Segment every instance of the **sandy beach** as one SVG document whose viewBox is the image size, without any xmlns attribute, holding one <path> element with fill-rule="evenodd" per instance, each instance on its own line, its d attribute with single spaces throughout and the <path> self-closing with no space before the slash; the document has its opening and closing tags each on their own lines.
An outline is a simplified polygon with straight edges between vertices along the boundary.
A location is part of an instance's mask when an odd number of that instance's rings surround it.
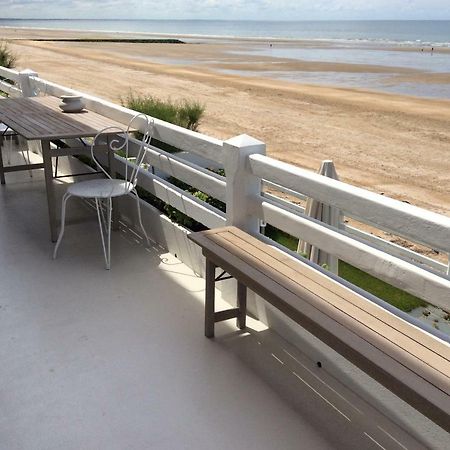
<svg viewBox="0 0 450 450">
<path fill-rule="evenodd" d="M 246 65 L 257 66 L 261 72 L 274 69 L 287 72 L 295 70 L 347 73 L 362 71 L 369 73 L 382 72 L 404 77 L 405 82 L 414 79 L 424 83 L 450 83 L 450 73 L 423 74 L 415 70 L 341 63 L 296 61 L 236 53 L 249 45 L 249 41 L 211 42 L 176 44 L 102 43 L 76 42 L 40 42 L 28 40 L 12 40 L 9 45 L 19 56 L 17 68 L 32 68 L 42 77 L 66 86 L 118 102 L 130 92 L 175 99 L 187 98 L 197 100 L 206 105 L 206 113 L 200 127 L 201 132 L 223 139 L 245 133 L 266 142 L 268 155 L 316 171 L 323 159 L 333 159 L 342 180 L 450 216 L 450 100 L 429 99 L 350 88 L 310 85 L 258 76 L 223 72 L 224 68 L 231 71 L 244 71 Z M 44 31 L 2 28 L 0 38 L 17 39 L 108 36 L 117 37 L 116 33 Z M 252 46 L 268 44 L 252 42 Z M 297 46 L 308 45 L 298 41 Z"/>
</svg>

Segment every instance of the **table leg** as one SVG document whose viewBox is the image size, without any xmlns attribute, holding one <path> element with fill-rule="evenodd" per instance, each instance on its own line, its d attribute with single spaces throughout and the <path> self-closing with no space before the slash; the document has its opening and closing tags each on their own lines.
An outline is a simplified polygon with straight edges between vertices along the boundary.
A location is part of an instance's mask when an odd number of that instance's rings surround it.
<svg viewBox="0 0 450 450">
<path fill-rule="evenodd" d="M 45 179 L 47 198 L 49 218 L 50 234 L 52 242 L 56 242 L 57 238 L 57 230 L 56 207 L 55 195 L 53 177 L 52 159 L 50 145 L 50 141 L 46 140 L 42 140 L 41 143 L 44 168 Z"/>
<path fill-rule="evenodd" d="M 2 150 L 4 139 L 3 135 L 0 134 L 0 181 L 2 185 L 5 185 L 4 167 L 3 163 Z"/>
</svg>

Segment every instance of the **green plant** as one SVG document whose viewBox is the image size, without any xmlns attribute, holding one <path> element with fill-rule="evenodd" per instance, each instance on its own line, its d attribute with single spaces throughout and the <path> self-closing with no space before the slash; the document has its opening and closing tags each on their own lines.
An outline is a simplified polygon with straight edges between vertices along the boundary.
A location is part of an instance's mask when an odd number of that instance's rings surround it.
<svg viewBox="0 0 450 450">
<path fill-rule="evenodd" d="M 195 197 L 226 213 L 226 204 L 219 200 L 174 177 L 170 177 L 168 181 L 179 188 L 191 194 Z M 203 225 L 170 205 L 166 204 L 164 208 L 165 214 L 173 221 L 193 231 L 201 231 L 207 228 Z M 221 169 L 216 170 L 208 169 L 223 176 L 226 173 Z"/>
<path fill-rule="evenodd" d="M 17 61 L 17 58 L 15 54 L 11 51 L 7 43 L 8 42 L 3 41 L 1 42 L 0 43 L 0 66 L 2 66 L 8 68 L 14 68 Z"/>
<path fill-rule="evenodd" d="M 427 306 L 426 302 L 419 298 L 395 287 L 366 273 L 355 267 L 343 261 L 339 261 L 339 275 L 351 283 L 362 288 L 363 289 L 384 300 L 402 311 L 409 312 L 418 307 L 423 306 Z"/>
<path fill-rule="evenodd" d="M 423 300 L 397 288 L 364 272 L 357 268 L 341 260 L 338 267 L 339 276 L 343 278 L 351 283 L 380 298 L 403 311 L 409 312 L 418 307 L 428 305 Z M 293 251 L 297 251 L 298 239 L 268 224 L 266 225 L 265 235 Z M 302 254 L 302 256 L 307 257 L 307 255 Z"/>
<path fill-rule="evenodd" d="M 152 96 L 146 96 L 130 93 L 124 101 L 122 98 L 122 104 L 127 107 L 136 111 L 141 112 L 164 121 L 195 131 L 197 130 L 202 116 L 205 110 L 205 106 L 196 101 L 192 101 L 184 99 L 176 102 L 169 99 L 165 101 Z"/>
</svg>

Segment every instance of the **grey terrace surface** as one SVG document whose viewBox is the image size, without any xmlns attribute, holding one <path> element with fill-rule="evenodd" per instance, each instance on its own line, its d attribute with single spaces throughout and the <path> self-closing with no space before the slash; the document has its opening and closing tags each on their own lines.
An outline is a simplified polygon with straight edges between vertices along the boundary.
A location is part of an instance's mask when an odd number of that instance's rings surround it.
<svg viewBox="0 0 450 450">
<path fill-rule="evenodd" d="M 233 323 L 218 326 L 215 341 L 203 337 L 203 312 L 204 282 L 173 256 L 156 247 L 146 248 L 139 237 L 124 226 L 112 238 L 113 267 L 111 271 L 104 270 L 94 209 L 83 203 L 73 204 L 69 212 L 66 236 L 58 261 L 51 260 L 52 245 L 49 239 L 45 191 L 42 171 L 34 171 L 32 179 L 27 172 L 7 174 L 7 185 L 0 188 L 0 450 L 105 449 L 205 449 L 362 449 L 380 448 L 317 392 L 322 384 L 312 375 L 319 369 L 301 353 L 251 318 L 248 332 L 238 332 Z"/>
</svg>

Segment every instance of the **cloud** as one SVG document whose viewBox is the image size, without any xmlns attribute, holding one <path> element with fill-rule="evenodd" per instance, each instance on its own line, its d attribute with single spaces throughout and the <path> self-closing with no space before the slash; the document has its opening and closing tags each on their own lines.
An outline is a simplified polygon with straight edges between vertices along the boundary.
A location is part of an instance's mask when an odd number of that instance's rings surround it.
<svg viewBox="0 0 450 450">
<path fill-rule="evenodd" d="M 0 0 L 0 18 L 83 18 L 146 19 L 257 19 L 275 20 L 344 19 L 436 19 L 450 18 L 450 2 L 446 0 L 283 0 L 134 0 L 127 1 L 119 0 Z"/>
</svg>

